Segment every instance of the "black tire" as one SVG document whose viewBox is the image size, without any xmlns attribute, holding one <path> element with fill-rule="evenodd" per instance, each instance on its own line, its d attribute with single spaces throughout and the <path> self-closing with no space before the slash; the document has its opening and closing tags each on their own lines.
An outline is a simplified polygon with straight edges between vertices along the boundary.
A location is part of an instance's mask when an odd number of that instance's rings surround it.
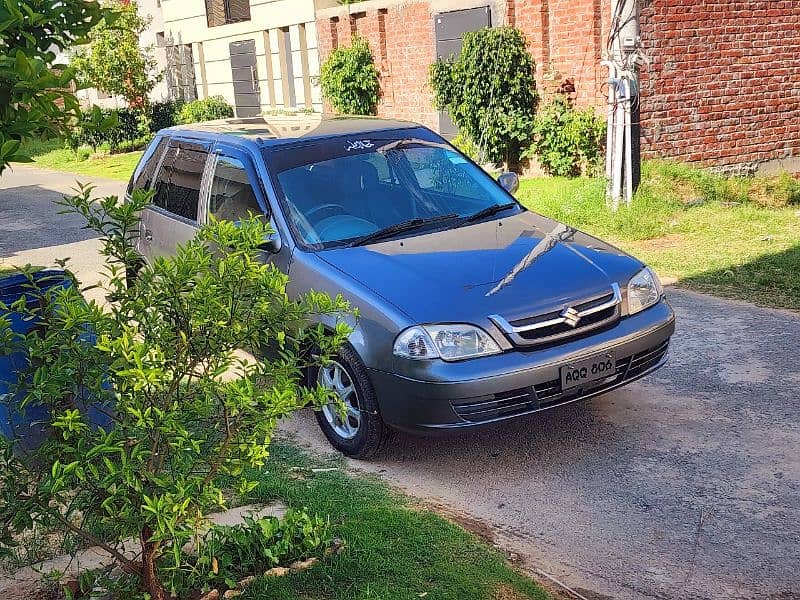
<svg viewBox="0 0 800 600">
<path fill-rule="evenodd" d="M 352 348 L 343 346 L 335 359 L 344 369 L 355 390 L 361 416 L 357 432 L 353 438 L 341 437 L 334 429 L 322 410 L 316 410 L 316 417 L 322 431 L 332 446 L 347 456 L 358 459 L 370 459 L 379 454 L 386 446 L 393 432 L 382 420 L 375 392 L 366 369 L 358 356 Z M 309 385 L 316 385 L 320 368 L 314 368 L 309 371 Z"/>
</svg>

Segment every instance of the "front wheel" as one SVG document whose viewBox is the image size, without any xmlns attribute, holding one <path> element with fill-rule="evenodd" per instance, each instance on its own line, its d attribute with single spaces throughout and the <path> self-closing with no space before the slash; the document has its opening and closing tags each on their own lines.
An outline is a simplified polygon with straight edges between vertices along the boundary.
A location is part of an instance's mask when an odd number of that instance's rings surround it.
<svg viewBox="0 0 800 600">
<path fill-rule="evenodd" d="M 316 414 L 317 420 L 325 436 L 333 446 L 347 456 L 360 459 L 367 459 L 375 456 L 385 447 L 390 435 L 390 431 L 381 418 L 374 390 L 365 368 L 353 350 L 348 347 L 343 347 L 335 358 L 325 365 L 314 370 L 311 383 L 318 383 L 333 391 L 344 404 L 344 413 L 338 405 L 333 403 L 323 406 Z"/>
</svg>

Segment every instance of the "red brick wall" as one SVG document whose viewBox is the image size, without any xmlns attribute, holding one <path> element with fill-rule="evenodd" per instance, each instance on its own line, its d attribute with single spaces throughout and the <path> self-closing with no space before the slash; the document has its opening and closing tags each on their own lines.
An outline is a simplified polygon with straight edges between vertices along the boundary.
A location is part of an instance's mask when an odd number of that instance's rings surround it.
<svg viewBox="0 0 800 600">
<path fill-rule="evenodd" d="M 642 14 L 642 35 L 646 51 L 654 62 L 642 71 L 642 100 L 643 145 L 649 155 L 655 154 L 716 165 L 739 165 L 800 155 L 800 2 L 796 0 L 652 0 Z"/>
<path fill-rule="evenodd" d="M 569 79 L 575 86 L 574 98 L 580 106 L 599 106 L 603 104 L 602 86 L 607 76 L 599 66 L 603 49 L 602 29 L 609 19 L 605 16 L 611 13 L 607 6 L 607 0 L 517 0 L 509 4 L 507 23 L 521 29 L 528 39 L 530 49 L 537 66 L 537 83 L 546 96 Z"/>
<path fill-rule="evenodd" d="M 654 61 L 642 72 L 642 143 L 646 156 L 659 155 L 720 166 L 750 164 L 791 156 L 800 157 L 800 0 L 643 0 L 642 36 L 646 54 Z M 365 3 L 366 10 L 348 16 L 346 8 L 322 13 L 317 24 L 323 61 L 335 45 L 347 44 L 353 31 L 368 38 L 381 74 L 383 95 L 378 115 L 412 120 L 436 128 L 438 120 L 427 84 L 428 67 L 435 57 L 433 15 L 429 0 L 406 0 L 402 2 Z M 537 66 L 537 84 L 547 95 L 567 80 L 573 80 L 577 104 L 597 107 L 604 114 L 607 71 L 598 65 L 608 36 L 610 0 L 486 0 L 494 5 L 493 23 L 514 25 L 524 31 Z"/>
<path fill-rule="evenodd" d="M 380 76 L 382 95 L 378 108 L 378 116 L 416 121 L 431 128 L 438 128 L 438 113 L 433 109 L 431 92 L 427 84 L 428 68 L 435 59 L 435 40 L 432 14 L 428 2 L 420 2 L 383 9 L 374 9 L 333 18 L 322 18 L 317 22 L 321 59 L 325 60 L 332 48 L 341 45 L 348 45 L 352 34 L 356 33 L 369 41 Z"/>
</svg>

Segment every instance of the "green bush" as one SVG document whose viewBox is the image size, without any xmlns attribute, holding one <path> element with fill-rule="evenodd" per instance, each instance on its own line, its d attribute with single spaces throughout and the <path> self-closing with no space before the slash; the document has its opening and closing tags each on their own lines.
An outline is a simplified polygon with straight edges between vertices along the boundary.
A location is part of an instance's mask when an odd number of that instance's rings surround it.
<svg viewBox="0 0 800 600">
<path fill-rule="evenodd" d="M 329 521 L 318 516 L 312 516 L 303 510 L 289 509 L 282 518 L 268 517 L 257 519 L 245 516 L 243 524 L 231 526 L 212 526 L 200 541 L 196 556 L 187 557 L 187 565 L 191 565 L 185 580 L 178 586 L 178 590 L 187 593 L 194 589 L 217 588 L 232 588 L 232 583 L 252 575 L 260 575 L 272 567 L 321 555 L 329 543 Z"/>
<path fill-rule="evenodd" d="M 463 134 L 459 133 L 451 142 L 451 144 L 462 153 L 474 161 L 480 163 L 483 159 L 480 150 L 472 140 Z"/>
<path fill-rule="evenodd" d="M 86 227 L 100 236 L 99 246 L 106 265 L 104 282 L 84 289 L 79 285 L 37 292 L 32 284 L 28 303 L 16 303 L 10 310 L 38 325 L 28 333 L 15 333 L 10 318 L 0 314 L 0 356 L 23 353 L 9 384 L 14 391 L 6 406 L 15 420 L 33 407 L 51 415 L 41 447 L 27 449 L 17 436 L 0 436 L 0 558 L 11 554 L 19 541 L 38 531 L 46 530 L 56 544 L 71 541 L 71 548 L 99 545 L 114 559 L 117 569 L 136 576 L 142 593 L 133 597 L 168 600 L 190 567 L 184 545 L 201 537 L 207 515 L 227 507 L 226 489 L 245 496 L 259 486 L 247 474 L 263 469 L 278 422 L 306 406 L 320 407 L 336 399 L 320 385 L 308 387 L 304 373 L 329 361 L 351 333 L 356 316 L 344 300 L 313 292 L 291 299 L 286 290 L 288 276 L 261 260 L 259 247 L 271 230 L 260 218 L 212 222 L 170 256 L 142 265 L 133 243 L 141 212 L 149 205 L 150 195 L 137 190 L 129 199 L 91 197 L 91 188 L 83 187 L 60 205 L 86 219 Z M 279 532 L 289 551 L 298 551 L 299 528 L 304 550 L 313 551 L 323 533 L 314 521 L 300 517 Z M 134 538 L 137 552 L 121 554 L 117 541 Z M 85 301 L 81 291 L 100 289 L 102 300 Z M 180 597 L 200 597 L 197 589 Z"/>
<path fill-rule="evenodd" d="M 103 109 L 94 105 L 91 110 L 82 112 L 79 118 L 65 134 L 65 145 L 74 151 L 83 146 L 88 146 L 96 152 L 102 146 L 107 146 L 112 153 L 120 152 L 123 147 L 127 151 L 139 149 L 149 143 L 150 137 L 150 118 L 146 112 L 126 108 L 118 109 Z"/>
<path fill-rule="evenodd" d="M 150 124 L 151 132 L 155 133 L 165 128 L 178 124 L 178 115 L 185 103 L 183 100 L 169 100 L 167 101 L 150 103 Z"/>
<path fill-rule="evenodd" d="M 534 61 L 527 49 L 525 38 L 519 30 L 511 27 L 486 28 L 465 34 L 462 52 L 459 57 L 437 62 L 431 66 L 429 80 L 434 93 L 434 105 L 440 110 L 446 111 L 463 134 L 475 142 L 490 161 L 512 163 L 518 160 L 522 151 L 530 143 L 537 100 L 534 76 Z"/>
<path fill-rule="evenodd" d="M 595 174 L 602 156 L 606 133 L 606 122 L 597 116 L 592 108 L 578 109 L 574 107 L 568 97 L 558 93 L 547 106 L 540 110 L 535 119 L 533 144 L 525 153 L 526 158 L 536 156 L 544 170 L 554 176 L 576 176 L 582 174 Z"/>
<path fill-rule="evenodd" d="M 177 121 L 181 124 L 189 124 L 226 118 L 230 118 L 234 116 L 234 108 L 221 96 L 213 96 L 208 98 L 194 101 L 185 104 L 179 109 Z"/>
<path fill-rule="evenodd" d="M 373 57 L 368 42 L 355 34 L 350 46 L 336 48 L 321 67 L 320 82 L 323 95 L 339 114 L 366 115 L 375 114 L 380 92 L 379 75 L 373 61 Z"/>
</svg>

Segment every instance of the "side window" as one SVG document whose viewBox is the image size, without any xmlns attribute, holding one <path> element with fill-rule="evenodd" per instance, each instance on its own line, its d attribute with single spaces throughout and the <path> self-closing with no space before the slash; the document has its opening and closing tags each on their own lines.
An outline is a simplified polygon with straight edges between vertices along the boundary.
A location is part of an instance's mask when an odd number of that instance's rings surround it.
<svg viewBox="0 0 800 600">
<path fill-rule="evenodd" d="M 152 143 L 145 152 L 134 174 L 129 183 L 127 193 L 130 194 L 135 190 L 142 189 L 149 189 L 154 176 L 161 156 L 168 143 L 168 139 L 162 136 Z"/>
<path fill-rule="evenodd" d="M 170 145 L 167 150 L 154 186 L 155 190 L 154 204 L 159 207 L 171 213 L 192 221 L 197 221 L 201 180 L 207 156 L 207 152 Z"/>
<path fill-rule="evenodd" d="M 193 221 L 197 221 L 201 181 L 206 159 L 208 153 L 180 148 L 171 170 L 169 189 L 169 198 L 167 208 L 169 212 Z"/>
<path fill-rule="evenodd" d="M 209 202 L 209 214 L 220 220 L 236 221 L 248 217 L 250 213 L 255 214 L 264 214 L 257 201 L 255 193 L 245 168 L 241 161 L 228 157 L 220 156 L 215 169 L 211 187 Z"/>
<path fill-rule="evenodd" d="M 169 194 L 169 181 L 172 167 L 178 152 L 178 148 L 170 145 L 167 149 L 160 169 L 156 177 L 153 187 L 155 191 L 153 201 L 154 205 L 167 210 Z"/>
</svg>

